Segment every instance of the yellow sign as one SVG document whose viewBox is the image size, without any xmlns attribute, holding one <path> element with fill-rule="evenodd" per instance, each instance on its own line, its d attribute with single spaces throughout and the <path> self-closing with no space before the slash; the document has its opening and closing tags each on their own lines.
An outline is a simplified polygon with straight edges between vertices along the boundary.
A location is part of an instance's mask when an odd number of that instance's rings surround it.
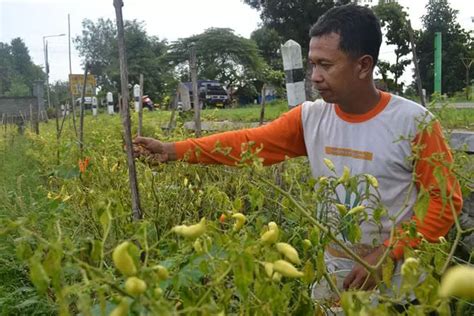
<svg viewBox="0 0 474 316">
<path fill-rule="evenodd" d="M 83 87 L 84 81 L 84 75 L 78 74 L 70 74 L 69 77 L 70 88 L 73 95 L 78 97 L 82 96 Z M 89 96 L 93 96 L 97 93 L 95 93 L 96 89 L 96 80 L 94 76 L 92 75 L 87 75 L 85 94 L 85 97 Z"/>
</svg>

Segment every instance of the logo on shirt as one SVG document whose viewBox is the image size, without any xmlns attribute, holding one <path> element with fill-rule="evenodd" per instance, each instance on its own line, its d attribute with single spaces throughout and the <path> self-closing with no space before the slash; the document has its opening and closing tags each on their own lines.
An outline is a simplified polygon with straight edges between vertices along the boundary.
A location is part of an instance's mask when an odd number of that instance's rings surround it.
<svg viewBox="0 0 474 316">
<path fill-rule="evenodd" d="M 342 156 L 347 157 L 351 157 L 357 159 L 367 160 L 372 161 L 373 159 L 373 154 L 372 152 L 353 150 L 355 149 L 346 148 L 330 147 L 326 146 L 325 149 L 325 153 L 329 155 Z"/>
</svg>

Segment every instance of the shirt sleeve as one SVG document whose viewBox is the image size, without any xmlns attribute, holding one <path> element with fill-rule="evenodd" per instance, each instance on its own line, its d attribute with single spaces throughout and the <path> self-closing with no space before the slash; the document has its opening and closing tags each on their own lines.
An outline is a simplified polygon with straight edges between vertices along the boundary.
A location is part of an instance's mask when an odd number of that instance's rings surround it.
<svg viewBox="0 0 474 316">
<path fill-rule="evenodd" d="M 246 148 L 246 144 L 250 142 L 254 142 L 253 151 L 258 148 L 262 148 L 258 155 L 263 161 L 263 165 L 269 165 L 283 161 L 287 157 L 294 157 L 306 155 L 301 115 L 302 111 L 300 105 L 289 111 L 270 123 L 260 127 L 220 133 L 205 137 L 194 139 L 189 139 L 175 143 L 175 147 L 178 160 L 185 160 L 191 163 L 217 164 L 234 165 L 240 160 L 241 154 Z M 223 150 L 228 149 L 229 153 L 227 155 L 215 150 L 217 143 Z"/>
<path fill-rule="evenodd" d="M 430 126 L 419 133 L 415 138 L 413 142 L 415 153 L 419 157 L 415 163 L 415 184 L 419 192 L 423 192 L 427 195 L 428 201 L 428 206 L 426 214 L 423 219 L 419 218 L 415 215 L 412 218 L 416 225 L 418 232 L 422 234 L 424 238 L 430 242 L 438 242 L 439 237 L 446 235 L 454 222 L 454 217 L 460 213 L 462 208 L 462 195 L 459 183 L 455 177 L 452 170 L 453 157 L 443 135 L 439 121 L 434 121 Z M 420 243 L 420 239 L 400 238 L 393 245 L 392 257 L 398 260 L 403 257 L 403 250 L 405 246 L 415 247 Z M 390 240 L 386 240 L 384 244 L 388 247 L 391 243 Z M 401 227 L 396 235 L 403 236 Z"/>
</svg>

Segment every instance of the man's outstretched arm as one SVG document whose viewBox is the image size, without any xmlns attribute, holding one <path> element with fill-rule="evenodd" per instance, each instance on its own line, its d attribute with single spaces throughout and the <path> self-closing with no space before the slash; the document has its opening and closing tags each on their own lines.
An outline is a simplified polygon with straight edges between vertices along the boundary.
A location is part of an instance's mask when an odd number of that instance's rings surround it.
<svg viewBox="0 0 474 316">
<path fill-rule="evenodd" d="M 164 162 L 176 160 L 185 160 L 191 163 L 218 164 L 235 165 L 240 158 L 242 152 L 247 148 L 246 144 L 250 142 L 254 143 L 253 150 L 263 148 L 257 155 L 264 159 L 264 164 L 268 165 L 282 161 L 287 157 L 294 157 L 306 155 L 306 149 L 304 141 L 301 117 L 301 106 L 298 106 L 283 115 L 269 124 L 256 128 L 246 129 L 221 133 L 195 139 L 189 139 L 173 143 L 164 143 L 152 138 L 140 137 L 135 138 L 134 143 L 142 146 L 147 150 L 159 156 L 160 162 Z M 215 150 L 217 145 L 224 150 L 229 149 L 228 155 Z"/>
</svg>

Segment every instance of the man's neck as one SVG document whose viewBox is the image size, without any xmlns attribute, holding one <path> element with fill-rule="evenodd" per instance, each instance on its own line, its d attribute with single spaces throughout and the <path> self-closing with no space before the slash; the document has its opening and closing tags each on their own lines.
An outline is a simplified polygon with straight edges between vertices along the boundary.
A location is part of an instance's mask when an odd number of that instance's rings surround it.
<svg viewBox="0 0 474 316">
<path fill-rule="evenodd" d="M 374 86 L 370 86 L 365 89 L 358 89 L 350 96 L 350 100 L 345 102 L 337 103 L 342 111 L 349 114 L 365 114 L 371 110 L 377 105 L 380 100 L 380 94 L 378 90 Z"/>
</svg>

